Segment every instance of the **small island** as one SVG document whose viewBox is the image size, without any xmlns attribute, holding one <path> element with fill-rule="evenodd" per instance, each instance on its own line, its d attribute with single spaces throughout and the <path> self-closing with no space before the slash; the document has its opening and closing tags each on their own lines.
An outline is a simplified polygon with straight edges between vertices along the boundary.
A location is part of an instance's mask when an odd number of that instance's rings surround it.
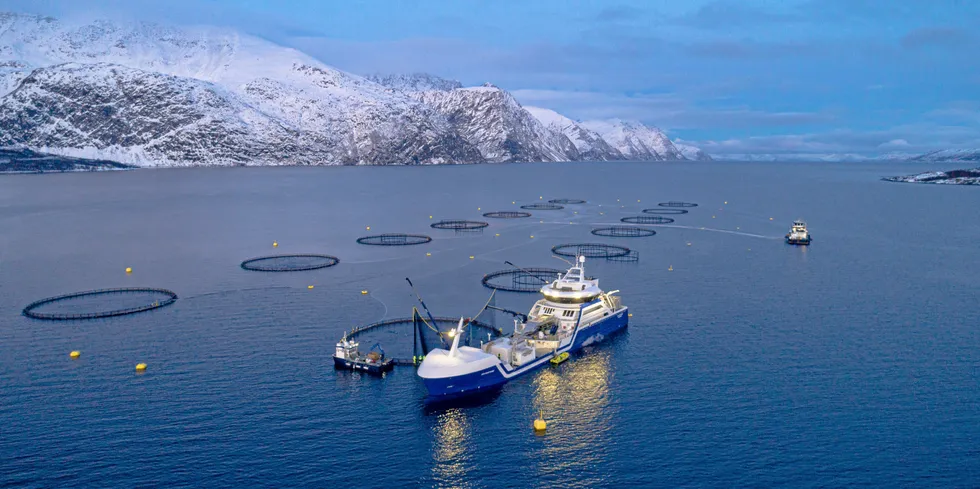
<svg viewBox="0 0 980 489">
<path fill-rule="evenodd" d="M 893 182 L 916 183 L 941 184 L 950 185 L 980 185 L 980 168 L 974 169 L 964 169 L 944 171 L 933 171 L 912 175 L 904 176 L 884 177 L 883 180 Z"/>
<path fill-rule="evenodd" d="M 28 149 L 14 148 L 0 148 L 0 173 L 38 173 L 122 170 L 137 168 L 135 166 L 104 160 L 87 159 L 61 156 L 36 152 Z"/>
</svg>

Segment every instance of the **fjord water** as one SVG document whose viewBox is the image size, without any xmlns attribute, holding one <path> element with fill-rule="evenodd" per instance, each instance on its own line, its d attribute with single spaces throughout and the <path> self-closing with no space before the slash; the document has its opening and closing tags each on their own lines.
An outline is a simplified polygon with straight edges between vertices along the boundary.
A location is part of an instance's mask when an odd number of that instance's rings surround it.
<svg viewBox="0 0 980 489">
<path fill-rule="evenodd" d="M 925 165 L 868 164 L 572 163 L 447 167 L 198 169 L 0 177 L 0 476 L 4 486 L 435 487 L 762 486 L 807 487 L 871 485 L 966 486 L 980 479 L 980 366 L 977 188 L 884 183 L 878 177 L 927 170 Z M 563 266 L 549 254 L 554 244 L 595 241 L 622 244 L 640 251 L 638 264 L 589 260 L 588 269 L 606 290 L 618 289 L 633 315 L 628 332 L 506 386 L 498 396 L 474 405 L 427 406 L 412 368 L 400 367 L 384 378 L 333 370 L 333 343 L 352 326 L 410 314 L 415 300 L 403 277 L 411 277 L 435 315 L 473 315 L 489 297 L 479 278 L 511 261 L 523 266 Z M 19 315 L 23 305 L 40 298 L 79 290 L 125 286 L 164 287 L 181 297 L 169 308 L 110 320 L 38 322 Z M 588 231 L 671 199 L 701 204 L 650 238 L 598 238 Z M 539 197 L 589 200 L 560 211 L 535 211 L 533 219 L 493 221 L 483 234 L 458 234 L 428 228 L 433 219 L 474 219 L 487 212 L 539 201 Z M 239 269 L 240 260 L 272 253 L 328 253 L 342 259 L 337 267 L 298 273 L 256 273 Z M 389 248 L 357 245 L 356 237 L 381 232 L 424 233 L 436 238 L 427 245 Z M 363 348 L 380 339 L 389 354 L 410 356 L 410 331 L 390 331 L 362 341 Z M 815 240 L 810 248 L 787 246 L 781 240 L 793 219 L 806 218 Z M 526 312 L 534 296 L 501 292 L 497 304 Z M 550 421 L 546 435 L 534 435 L 530 424 L 539 411 Z M 144 375 L 133 372 L 137 362 L 149 364 Z"/>
</svg>

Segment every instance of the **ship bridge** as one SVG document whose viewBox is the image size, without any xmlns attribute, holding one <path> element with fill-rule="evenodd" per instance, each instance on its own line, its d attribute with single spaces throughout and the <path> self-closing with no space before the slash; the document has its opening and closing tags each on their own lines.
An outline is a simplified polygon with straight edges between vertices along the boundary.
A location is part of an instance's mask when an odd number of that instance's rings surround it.
<svg viewBox="0 0 980 489">
<path fill-rule="evenodd" d="M 556 280 L 542 287 L 540 291 L 544 297 L 550 301 L 558 303 L 582 303 L 594 301 L 602 292 L 598 285 L 598 280 L 590 280 L 586 278 L 584 268 L 585 257 L 578 257 L 577 266 L 572 267 L 562 276 Z"/>
</svg>

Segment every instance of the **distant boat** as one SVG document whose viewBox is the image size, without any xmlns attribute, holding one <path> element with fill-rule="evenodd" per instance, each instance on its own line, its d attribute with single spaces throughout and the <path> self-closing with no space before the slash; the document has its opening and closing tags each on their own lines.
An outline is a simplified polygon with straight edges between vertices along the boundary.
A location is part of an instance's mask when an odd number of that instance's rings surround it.
<svg viewBox="0 0 980 489">
<path fill-rule="evenodd" d="M 788 244 L 799 245 L 809 245 L 811 241 L 811 237 L 808 232 L 806 223 L 802 219 L 798 219 L 794 222 L 790 232 L 786 236 L 786 241 Z"/>
</svg>

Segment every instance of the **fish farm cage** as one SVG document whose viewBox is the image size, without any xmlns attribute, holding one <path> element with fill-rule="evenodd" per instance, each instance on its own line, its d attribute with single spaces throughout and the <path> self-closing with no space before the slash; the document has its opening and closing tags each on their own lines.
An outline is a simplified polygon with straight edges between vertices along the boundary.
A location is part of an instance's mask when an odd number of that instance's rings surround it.
<svg viewBox="0 0 980 489">
<path fill-rule="evenodd" d="M 270 272 L 283 272 L 304 271 L 320 269 L 334 266 L 339 263 L 339 258 L 333 256 L 320 254 L 287 254 L 283 255 L 276 255 L 253 258 L 243 261 L 240 265 L 242 269 L 253 271 Z"/>
<path fill-rule="evenodd" d="M 586 200 L 576 199 L 553 199 L 548 201 L 549 203 L 565 205 L 582 204 L 586 203 Z"/>
<path fill-rule="evenodd" d="M 390 234 L 385 234 L 361 237 L 356 240 L 359 244 L 378 246 L 404 246 L 424 244 L 433 241 L 430 236 L 415 234 L 388 233 Z"/>
<path fill-rule="evenodd" d="M 666 224 L 673 223 L 675 219 L 659 216 L 635 216 L 633 217 L 625 217 L 620 219 L 621 222 L 632 224 Z"/>
<path fill-rule="evenodd" d="M 403 327 L 410 327 L 413 331 L 411 358 L 391 357 L 395 365 L 414 366 L 421 362 L 426 352 L 432 351 L 426 338 L 434 334 L 444 347 L 448 347 L 453 341 L 453 337 L 448 332 L 458 325 L 459 317 L 430 317 L 426 320 L 416 309 L 412 317 L 391 319 L 356 327 L 343 335 L 346 340 L 353 340 L 366 333 L 383 329 Z M 492 319 L 489 323 L 474 318 L 466 319 L 466 332 L 460 338 L 460 345 L 473 345 L 483 341 L 483 333 L 474 334 L 475 330 L 479 329 L 489 333 L 487 339 L 504 335 L 503 329 L 497 327 Z M 526 321 L 526 316 L 515 311 L 511 311 L 501 308 L 495 309 L 513 315 L 517 315 Z M 446 327 L 445 331 L 440 328 Z"/>
<path fill-rule="evenodd" d="M 591 234 L 606 237 L 647 237 L 656 235 L 656 231 L 652 229 L 632 226 L 613 226 L 609 227 L 596 228 L 591 231 Z"/>
<path fill-rule="evenodd" d="M 677 208 L 669 209 L 664 208 L 660 209 L 655 208 L 653 209 L 643 209 L 642 212 L 648 214 L 674 215 L 687 214 L 689 211 L 686 209 Z"/>
<path fill-rule="evenodd" d="M 528 212 L 514 211 L 497 211 L 493 212 L 483 213 L 483 217 L 502 219 L 507 219 L 526 218 L 531 217 L 532 214 Z"/>
<path fill-rule="evenodd" d="M 612 258 L 625 256 L 630 254 L 631 250 L 627 247 L 598 243 L 575 243 L 573 244 L 561 244 L 552 247 L 552 253 L 556 255 L 574 258 L 578 256 L 583 256 L 589 258 Z"/>
<path fill-rule="evenodd" d="M 497 271 L 484 275 L 482 282 L 482 286 L 492 289 L 510 292 L 531 293 L 538 292 L 544 284 L 549 283 L 564 272 L 560 270 L 551 268 L 527 268 L 525 269 L 510 269 Z"/>
<path fill-rule="evenodd" d="M 532 210 L 559 210 L 564 209 L 565 206 L 551 203 L 537 203 L 533 204 L 520 205 L 521 209 Z"/>
<path fill-rule="evenodd" d="M 78 320 L 104 318 L 134 314 L 167 306 L 174 303 L 178 298 L 176 293 L 167 289 L 151 288 L 115 288 L 84 291 L 42 299 L 31 303 L 22 310 L 23 315 L 36 319 L 49 320 Z M 124 298 L 121 302 L 132 302 L 129 307 L 82 312 L 72 312 L 61 309 L 45 313 L 42 309 L 46 306 L 64 305 L 75 300 L 82 301 L 100 297 Z"/>
<path fill-rule="evenodd" d="M 686 208 L 697 207 L 698 205 L 697 203 L 693 203 L 676 201 L 668 201 L 670 202 L 659 203 L 658 206 L 672 208 Z"/>
<path fill-rule="evenodd" d="M 621 262 L 630 263 L 639 261 L 639 256 L 638 252 L 634 250 L 630 250 L 630 252 L 624 255 L 620 255 L 608 257 L 607 260 L 615 262 Z"/>
<path fill-rule="evenodd" d="M 472 231 L 480 231 L 489 226 L 488 222 L 481 221 L 461 220 L 441 220 L 429 226 L 435 229 L 452 230 L 459 232 Z"/>
</svg>

